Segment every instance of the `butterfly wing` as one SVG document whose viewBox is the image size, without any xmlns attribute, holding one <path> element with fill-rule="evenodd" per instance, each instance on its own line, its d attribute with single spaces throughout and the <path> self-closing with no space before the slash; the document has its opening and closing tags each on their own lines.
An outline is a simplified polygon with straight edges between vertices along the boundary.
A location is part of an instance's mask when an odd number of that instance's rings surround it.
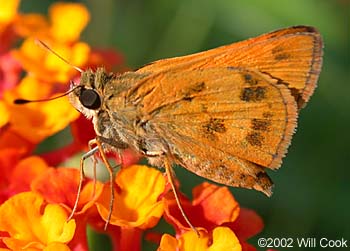
<svg viewBox="0 0 350 251">
<path fill-rule="evenodd" d="M 313 27 L 297 26 L 276 31 L 244 41 L 187 56 L 156 61 L 135 72 L 145 77 L 126 92 L 127 102 L 137 107 L 137 112 L 146 123 L 144 135 L 151 136 L 165 144 L 167 148 L 166 155 L 172 160 L 199 175 L 224 184 L 256 189 L 270 195 L 272 183 L 263 169 L 268 168 L 278 168 L 290 142 L 293 133 L 295 129 L 298 110 L 304 106 L 314 91 L 322 63 L 322 40 L 319 33 Z"/>
<path fill-rule="evenodd" d="M 297 111 L 296 103 L 289 89 L 283 84 L 254 70 L 228 67 L 217 68 L 191 69 L 179 72 L 177 71 L 155 76 L 144 85 L 142 85 L 129 96 L 129 101 L 139 107 L 139 114 L 143 114 L 147 120 L 145 128 L 152 128 L 148 135 L 157 135 L 166 142 L 169 154 L 180 165 L 199 175 L 227 185 L 254 188 L 269 194 L 272 183 L 264 171 L 264 167 L 273 168 L 278 168 L 289 144 L 296 125 Z"/>
<path fill-rule="evenodd" d="M 306 26 L 297 26 L 279 30 L 240 42 L 220 47 L 210 50 L 186 56 L 160 60 L 150 64 L 136 71 L 142 73 L 152 72 L 153 73 L 162 72 L 170 70 L 175 71 L 181 71 L 185 69 L 202 69 L 214 67 L 223 67 L 227 66 L 248 68 L 255 69 L 285 84 L 290 89 L 298 104 L 298 108 L 303 107 L 313 93 L 321 69 L 322 61 L 322 40 L 320 35 L 315 28 Z"/>
</svg>

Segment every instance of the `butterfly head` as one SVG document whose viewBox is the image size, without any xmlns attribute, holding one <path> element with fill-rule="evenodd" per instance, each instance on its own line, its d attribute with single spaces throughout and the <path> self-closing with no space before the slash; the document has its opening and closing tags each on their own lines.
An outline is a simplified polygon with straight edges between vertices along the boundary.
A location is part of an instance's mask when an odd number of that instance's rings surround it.
<svg viewBox="0 0 350 251">
<path fill-rule="evenodd" d="M 79 111 L 89 118 L 93 117 L 96 112 L 102 107 L 103 101 L 103 91 L 105 83 L 109 80 L 110 75 L 106 72 L 104 68 L 98 68 L 95 72 L 90 69 L 86 70 L 87 71 L 82 72 L 81 79 L 79 84 L 73 84 L 70 89 L 75 89 L 69 95 L 69 99 L 73 106 Z"/>
</svg>

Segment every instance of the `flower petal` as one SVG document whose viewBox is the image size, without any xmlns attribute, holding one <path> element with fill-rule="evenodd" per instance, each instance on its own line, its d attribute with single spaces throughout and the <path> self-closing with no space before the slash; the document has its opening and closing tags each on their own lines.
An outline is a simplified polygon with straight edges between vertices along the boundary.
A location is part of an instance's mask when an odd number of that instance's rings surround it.
<svg viewBox="0 0 350 251">
<path fill-rule="evenodd" d="M 244 240 L 246 240 L 261 232 L 264 226 L 263 220 L 260 216 L 256 214 L 256 212 L 250 209 L 242 208 L 237 219 L 238 220 L 233 221 L 235 222 L 224 224 L 229 227 L 235 232 L 239 239 Z"/>
<path fill-rule="evenodd" d="M 50 88 L 40 83 L 35 79 L 31 77 L 26 77 L 17 88 L 10 92 L 6 92 L 4 96 L 10 115 L 11 130 L 26 139 L 33 143 L 37 143 L 63 129 L 72 121 L 78 118 L 79 114 L 71 105 L 66 96 L 49 102 L 39 103 L 34 103 L 23 105 L 16 105 L 11 102 L 17 97 L 25 97 L 29 99 L 33 98 L 36 99 L 45 97 Z M 34 91 L 32 90 L 39 90 L 39 92 Z"/>
<path fill-rule="evenodd" d="M 14 87 L 19 81 L 20 77 L 21 69 L 21 67 L 18 61 L 14 58 L 12 54 L 10 52 L 0 55 L 0 98 L 2 98 L 3 94 L 3 92 Z M 1 110 L 1 115 L 3 114 Z M 1 118 L 0 118 L 1 121 L 3 119 Z M 0 125 L 1 127 L 1 122 Z"/>
<path fill-rule="evenodd" d="M 117 173 L 116 180 L 118 187 L 115 192 L 115 197 L 112 216 L 109 224 L 128 227 L 137 227 L 144 229 L 155 226 L 163 213 L 164 207 L 163 200 L 159 201 L 158 198 L 163 192 L 165 188 L 165 179 L 160 171 L 146 166 L 139 165 L 135 165 L 123 168 Z M 110 196 L 109 187 L 105 185 L 104 190 L 96 204 L 100 214 L 106 221 L 109 210 Z"/>
<path fill-rule="evenodd" d="M 3 239 L 5 244 L 16 250 L 20 250 L 28 246 L 37 246 L 44 247 L 51 243 L 56 242 L 68 243 L 73 237 L 75 230 L 75 221 L 73 220 L 66 222 L 67 218 L 67 212 L 60 206 L 56 204 L 50 204 L 45 206 L 43 198 L 37 194 L 30 192 L 23 192 L 12 197 L 0 206 L 0 231 L 9 232 L 7 233 L 11 236 Z M 16 244 L 16 247 L 11 246 Z"/>
<path fill-rule="evenodd" d="M 7 124 L 9 120 L 9 112 L 6 107 L 4 103 L 5 102 L 0 101 L 0 115 L 1 113 L 0 120 L 0 128 Z"/>
<path fill-rule="evenodd" d="M 38 176 L 47 169 L 48 169 L 48 167 L 44 160 L 36 156 L 31 156 L 26 158 L 19 161 L 17 165 L 13 166 L 13 168 L 11 176 L 10 175 L 11 182 L 8 187 L 8 188 L 13 194 L 31 190 L 30 189 L 30 183 Z"/>
<path fill-rule="evenodd" d="M 9 148 L 0 150 L 0 171 L 2 174 L 0 178 L 0 202 L 4 201 L 13 195 L 18 193 L 30 190 L 30 184 L 32 180 L 46 169 L 47 167 L 46 163 L 40 158 L 35 156 L 28 157 L 23 159 L 19 159 L 23 154 L 22 150 L 15 148 Z"/>
<path fill-rule="evenodd" d="M 234 232 L 229 229 L 230 228 L 224 227 L 218 227 L 213 230 L 212 244 L 208 249 L 208 251 L 219 251 L 226 250 L 237 251 L 241 251 L 241 246 L 239 241 Z"/>
<path fill-rule="evenodd" d="M 31 153 L 35 146 L 35 144 L 31 142 L 27 139 L 19 135 L 14 131 L 12 130 L 10 125 L 8 124 L 4 126 L 6 127 L 0 128 L 0 149 L 15 148 L 19 149 L 20 150 L 24 153 Z"/>
<path fill-rule="evenodd" d="M 4 201 L 8 199 L 10 195 L 8 188 L 12 180 L 11 178 L 13 169 L 20 159 L 21 155 L 22 155 L 22 151 L 16 148 L 7 148 L 5 149 L 1 149 L 0 152 L 0 173 L 1 171 L 0 180 L 0 204 Z"/>
<path fill-rule="evenodd" d="M 71 130 L 75 143 L 81 146 L 81 150 L 87 147 L 90 140 L 96 137 L 96 135 L 95 130 L 94 130 L 92 121 L 89 120 L 82 114 L 81 113 L 77 120 L 73 121 L 70 126 Z"/>
<path fill-rule="evenodd" d="M 81 32 L 87 24 L 90 18 L 89 13 L 85 6 L 81 4 L 71 3 L 55 3 L 50 7 L 49 12 L 52 24 L 51 31 L 52 35 L 58 40 L 64 42 L 69 42 L 76 41 L 79 37 Z"/>
<path fill-rule="evenodd" d="M 201 232 L 200 231 L 201 236 L 199 238 L 197 235 L 194 231 L 190 230 L 182 235 L 181 236 L 179 240 L 179 244 L 180 250 L 187 251 L 202 251 L 207 249 L 209 242 L 209 238 L 208 234 Z"/>
<path fill-rule="evenodd" d="M 191 222 L 195 226 L 204 228 L 208 230 L 211 230 L 217 226 L 227 222 L 234 222 L 240 211 L 239 205 L 227 187 L 223 186 L 219 186 L 205 182 L 193 189 L 193 199 L 192 204 L 184 195 L 180 196 L 181 203 Z M 185 231 L 189 230 L 188 224 L 185 222 L 172 193 L 168 193 L 165 197 L 165 219 L 175 227 L 177 234 L 182 233 Z"/>
<path fill-rule="evenodd" d="M 158 251 L 205 251 L 203 250 L 212 251 L 221 251 L 225 250 L 236 251 L 242 251 L 241 246 L 238 239 L 234 233 L 229 228 L 225 227 L 218 227 L 213 230 L 212 236 L 204 231 L 200 231 L 200 237 L 193 231 L 189 231 L 184 233 L 177 239 L 165 233 L 162 237 Z"/>
<path fill-rule="evenodd" d="M 72 209 L 74 205 L 77 195 L 78 186 L 80 177 L 78 170 L 70 168 L 49 168 L 34 180 L 33 181 L 31 186 L 33 191 L 37 192 L 43 196 L 48 203 L 58 203 L 65 206 L 68 209 Z M 85 180 L 82 188 L 79 200 L 77 213 L 81 213 L 85 212 L 88 208 L 92 206 L 94 202 L 101 193 L 103 185 L 99 182 L 96 182 L 95 192 L 94 189 L 94 182 Z"/>
<path fill-rule="evenodd" d="M 32 36 L 39 37 L 43 35 L 41 34 L 47 34 L 49 29 L 49 24 L 47 20 L 43 15 L 34 13 L 35 14 L 21 14 L 15 21 L 14 28 L 16 32 L 19 36 L 26 37 Z"/>
<path fill-rule="evenodd" d="M 0 16 L 0 24 L 5 24 L 11 22 L 15 17 L 17 13 L 17 9 L 20 1 L 18 0 L 7 0 L 5 1 L 1 1 Z M 1 28 L 0 31 L 1 33 Z"/>
<path fill-rule="evenodd" d="M 56 204 L 50 204 L 45 207 L 44 213 L 42 216 L 40 221 L 44 229 L 46 229 L 47 236 L 46 243 L 59 242 L 65 243 L 69 242 L 73 238 L 75 230 L 75 223 L 73 219 L 67 222 L 67 216 L 66 212 L 63 208 Z"/>
<path fill-rule="evenodd" d="M 216 225 L 220 225 L 225 222 L 232 222 L 236 219 L 239 214 L 239 204 L 234 198 L 229 190 L 227 186 L 218 186 L 207 182 L 203 182 L 203 183 L 197 186 L 193 190 L 193 206 L 199 206 L 203 210 L 203 214 L 206 219 L 208 219 Z"/>
<path fill-rule="evenodd" d="M 48 246 L 43 249 L 43 251 L 58 251 L 56 250 L 63 251 L 70 251 L 71 249 L 65 244 L 57 242 L 53 242 L 55 243 L 50 243 Z"/>
<path fill-rule="evenodd" d="M 12 51 L 14 56 L 21 64 L 24 69 L 36 78 L 49 83 L 60 83 L 67 84 L 69 80 L 74 79 L 72 78 L 79 73 L 73 68 L 55 55 L 42 48 L 36 43 L 34 38 L 27 38 L 21 45 L 20 49 Z M 79 67 L 83 65 L 87 62 L 91 48 L 85 43 L 81 42 L 76 42 L 72 44 L 64 44 L 44 37 L 43 40 L 55 51 L 73 65 Z"/>
<path fill-rule="evenodd" d="M 179 245 L 179 241 L 174 237 L 168 234 L 164 234 L 161 239 L 160 245 L 157 251 L 180 251 L 178 247 Z"/>
</svg>

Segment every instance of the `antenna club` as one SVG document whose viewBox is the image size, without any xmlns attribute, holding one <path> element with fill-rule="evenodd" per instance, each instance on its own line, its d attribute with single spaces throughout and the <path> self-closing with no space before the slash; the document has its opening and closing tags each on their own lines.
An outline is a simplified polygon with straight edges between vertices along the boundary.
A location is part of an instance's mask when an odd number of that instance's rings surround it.
<svg viewBox="0 0 350 251">
<path fill-rule="evenodd" d="M 29 103 L 31 101 L 24 99 L 16 99 L 15 101 L 14 99 L 14 104 L 19 104 L 17 105 Z"/>
<path fill-rule="evenodd" d="M 78 88 L 82 88 L 84 86 L 80 85 L 78 85 L 74 87 L 62 94 L 54 97 L 41 99 L 34 100 L 20 99 L 16 99 L 12 102 L 15 104 L 21 105 L 24 104 L 36 102 L 45 102 L 61 98 L 62 97 L 66 96 Z"/>
</svg>

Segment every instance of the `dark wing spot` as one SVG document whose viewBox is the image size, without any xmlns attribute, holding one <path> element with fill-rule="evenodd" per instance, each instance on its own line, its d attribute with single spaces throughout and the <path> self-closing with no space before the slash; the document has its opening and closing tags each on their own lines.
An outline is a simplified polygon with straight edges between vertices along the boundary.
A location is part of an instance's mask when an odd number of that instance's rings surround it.
<svg viewBox="0 0 350 251">
<path fill-rule="evenodd" d="M 273 114 L 270 112 L 265 112 L 261 115 L 265 118 L 269 118 L 273 117 Z"/>
<path fill-rule="evenodd" d="M 197 93 L 202 91 L 205 87 L 205 83 L 204 82 L 201 82 L 197 83 L 194 85 L 190 87 L 189 91 L 191 91 L 193 93 Z"/>
<path fill-rule="evenodd" d="M 274 59 L 278 61 L 284 60 L 290 58 L 290 54 L 286 53 L 283 53 L 275 55 Z"/>
<path fill-rule="evenodd" d="M 262 146 L 262 142 L 264 139 L 264 138 L 260 133 L 256 132 L 252 132 L 248 134 L 247 133 L 246 139 L 249 144 L 253 146 L 257 146 L 260 147 Z"/>
<path fill-rule="evenodd" d="M 274 59 L 278 61 L 284 60 L 290 58 L 290 54 L 285 52 L 285 48 L 281 46 L 278 46 L 272 49 L 272 54 L 274 55 Z"/>
<path fill-rule="evenodd" d="M 266 131 L 268 130 L 270 125 L 271 125 L 271 122 L 267 120 L 263 119 L 252 119 L 251 122 L 251 127 L 253 130 Z"/>
<path fill-rule="evenodd" d="M 226 128 L 223 119 L 211 118 L 209 121 L 202 126 L 204 130 L 204 132 L 208 135 L 213 135 L 214 132 L 222 133 L 226 132 Z"/>
<path fill-rule="evenodd" d="M 266 98 L 266 88 L 264 87 L 247 87 L 241 90 L 240 98 L 242 101 L 249 102 L 253 102 L 260 101 Z"/>
<path fill-rule="evenodd" d="M 276 55 L 277 54 L 278 54 L 284 51 L 284 47 L 282 46 L 277 46 L 275 47 L 271 50 L 272 54 Z"/>
<path fill-rule="evenodd" d="M 258 84 L 258 80 L 253 78 L 252 75 L 247 73 L 248 74 L 245 74 L 243 75 L 245 83 L 249 84 L 250 85 L 254 85 Z"/>
<path fill-rule="evenodd" d="M 185 100 L 191 101 L 193 98 L 192 96 L 195 94 L 200 92 L 205 89 L 205 82 L 199 82 L 192 85 L 190 86 L 183 91 L 183 95 Z"/>
</svg>

